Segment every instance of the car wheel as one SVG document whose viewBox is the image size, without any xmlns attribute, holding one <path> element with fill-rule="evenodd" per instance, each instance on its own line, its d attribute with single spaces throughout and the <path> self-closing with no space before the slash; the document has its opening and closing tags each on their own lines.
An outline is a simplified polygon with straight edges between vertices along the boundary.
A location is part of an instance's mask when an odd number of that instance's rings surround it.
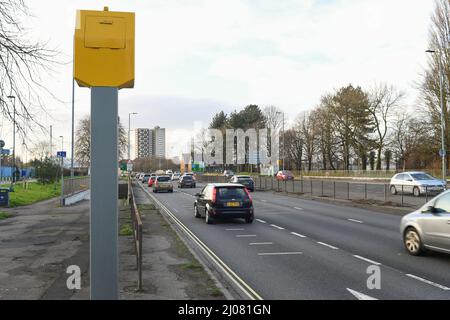
<svg viewBox="0 0 450 320">
<path fill-rule="evenodd" d="M 198 213 L 198 209 L 196 205 L 194 205 L 194 214 L 195 218 L 201 218 L 201 216 L 199 212 Z"/>
<path fill-rule="evenodd" d="M 390 191 L 392 195 L 396 195 L 397 193 L 396 187 L 395 186 L 391 186 L 390 189 Z"/>
<path fill-rule="evenodd" d="M 413 195 L 416 197 L 419 197 L 420 195 L 420 191 L 418 187 L 414 187 L 413 191 Z"/>
<path fill-rule="evenodd" d="M 245 222 L 248 224 L 254 223 L 253 222 L 254 218 L 252 217 L 247 217 L 249 218 L 245 218 Z"/>
<path fill-rule="evenodd" d="M 422 242 L 419 234 L 415 228 L 408 228 L 404 234 L 404 244 L 406 249 L 410 255 L 417 256 L 421 255 L 424 251 Z"/>
<path fill-rule="evenodd" d="M 213 218 L 210 217 L 209 211 L 210 210 L 206 209 L 205 220 L 206 224 L 210 224 L 208 225 L 214 224 L 214 222 Z"/>
</svg>

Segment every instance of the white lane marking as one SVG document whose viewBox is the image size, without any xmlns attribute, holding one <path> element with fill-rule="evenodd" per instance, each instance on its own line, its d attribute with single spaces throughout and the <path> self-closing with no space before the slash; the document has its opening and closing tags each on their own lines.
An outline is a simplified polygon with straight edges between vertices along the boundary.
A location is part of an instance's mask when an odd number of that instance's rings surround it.
<svg viewBox="0 0 450 320">
<path fill-rule="evenodd" d="M 379 300 L 375 298 L 364 294 L 354 290 L 347 288 L 347 290 L 359 300 Z"/>
<path fill-rule="evenodd" d="M 368 259 L 358 255 L 354 255 L 352 256 L 358 259 L 362 260 L 374 265 L 381 265 L 381 263 L 376 262 L 372 260 Z"/>
<path fill-rule="evenodd" d="M 272 224 L 270 226 L 280 230 L 285 230 L 285 228 Z"/>
<path fill-rule="evenodd" d="M 261 201 L 263 202 L 267 202 L 267 200 L 262 199 Z"/>
<path fill-rule="evenodd" d="M 256 235 L 236 235 L 236 237 L 241 238 L 252 237 L 256 237 Z"/>
<path fill-rule="evenodd" d="M 338 250 L 338 248 L 328 244 L 321 242 L 316 242 L 319 244 L 325 246 L 334 250 Z"/>
<path fill-rule="evenodd" d="M 174 211 L 178 213 L 179 212 L 176 208 L 172 208 Z"/>
<path fill-rule="evenodd" d="M 266 224 L 267 222 L 263 220 L 257 219 L 255 220 L 261 223 Z"/>
<path fill-rule="evenodd" d="M 425 283 L 441 289 L 446 291 L 450 290 L 450 288 L 436 283 L 425 279 L 411 274 L 407 274 L 405 275 L 409 277 Z"/>
<path fill-rule="evenodd" d="M 250 243 L 248 244 L 252 246 L 259 245 L 273 245 L 273 242 L 262 242 L 260 243 Z"/>
<path fill-rule="evenodd" d="M 361 224 L 365 223 L 363 221 L 359 220 L 351 219 L 347 219 L 348 221 L 357 223 Z"/>
<path fill-rule="evenodd" d="M 304 208 L 295 207 L 293 208 L 300 211 L 304 210 L 302 209 Z"/>
<path fill-rule="evenodd" d="M 241 228 L 238 228 L 234 229 L 226 229 L 226 231 L 243 231 L 246 229 Z"/>
<path fill-rule="evenodd" d="M 306 236 L 293 232 L 291 232 L 291 234 L 301 238 L 306 238 Z"/>
<path fill-rule="evenodd" d="M 301 252 L 282 252 L 278 253 L 258 253 L 259 256 L 266 256 L 283 255 L 300 255 L 303 253 Z"/>
</svg>

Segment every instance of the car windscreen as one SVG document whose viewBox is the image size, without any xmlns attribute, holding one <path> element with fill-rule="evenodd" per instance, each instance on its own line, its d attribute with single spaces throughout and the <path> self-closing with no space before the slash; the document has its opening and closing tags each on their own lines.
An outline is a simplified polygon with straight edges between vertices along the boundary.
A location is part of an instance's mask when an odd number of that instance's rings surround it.
<svg viewBox="0 0 450 320">
<path fill-rule="evenodd" d="M 218 187 L 216 193 L 217 198 L 220 199 L 224 200 L 235 199 L 243 199 L 248 196 L 247 195 L 244 189 L 245 188 L 233 187 Z"/>
<path fill-rule="evenodd" d="M 236 180 L 239 182 L 253 182 L 253 180 L 249 177 L 240 177 Z"/>
<path fill-rule="evenodd" d="M 157 180 L 159 182 L 166 182 L 170 181 L 170 178 L 168 177 L 163 176 L 165 177 L 158 177 Z"/>
<path fill-rule="evenodd" d="M 437 180 L 437 179 L 427 174 L 423 173 L 419 173 L 415 174 L 411 174 L 412 178 L 415 180 L 421 181 L 422 180 Z"/>
<path fill-rule="evenodd" d="M 182 180 L 190 180 L 188 181 L 193 180 L 193 177 L 191 176 L 184 176 L 183 175 Z"/>
</svg>

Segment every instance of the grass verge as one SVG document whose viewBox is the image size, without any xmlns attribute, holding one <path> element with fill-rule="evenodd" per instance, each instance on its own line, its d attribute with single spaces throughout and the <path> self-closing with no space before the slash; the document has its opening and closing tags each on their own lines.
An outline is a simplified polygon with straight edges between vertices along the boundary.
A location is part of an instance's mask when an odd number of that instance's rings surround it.
<svg viewBox="0 0 450 320">
<path fill-rule="evenodd" d="M 119 235 L 122 236 L 129 236 L 133 235 L 133 230 L 131 224 L 124 224 L 121 228 L 119 232 Z"/>
<path fill-rule="evenodd" d="M 49 199 L 60 196 L 61 192 L 61 183 L 51 184 L 40 184 L 36 182 L 28 183 L 28 187 L 26 190 L 21 182 L 14 185 L 14 192 L 9 192 L 10 200 L 10 207 L 14 207 L 30 205 L 37 202 Z"/>
<path fill-rule="evenodd" d="M 8 213 L 4 212 L 0 212 L 0 220 L 3 220 L 9 218 L 10 216 Z"/>
</svg>

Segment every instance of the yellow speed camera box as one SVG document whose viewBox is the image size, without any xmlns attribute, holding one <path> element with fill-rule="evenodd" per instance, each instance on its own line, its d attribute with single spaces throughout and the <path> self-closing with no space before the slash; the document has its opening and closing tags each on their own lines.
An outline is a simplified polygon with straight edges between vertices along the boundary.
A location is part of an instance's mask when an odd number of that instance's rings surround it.
<svg viewBox="0 0 450 320">
<path fill-rule="evenodd" d="M 74 46 L 74 77 L 80 87 L 106 87 L 129 88 L 134 87 L 135 61 L 135 14 L 127 12 L 110 12 L 106 6 L 104 11 L 77 10 Z"/>
</svg>

